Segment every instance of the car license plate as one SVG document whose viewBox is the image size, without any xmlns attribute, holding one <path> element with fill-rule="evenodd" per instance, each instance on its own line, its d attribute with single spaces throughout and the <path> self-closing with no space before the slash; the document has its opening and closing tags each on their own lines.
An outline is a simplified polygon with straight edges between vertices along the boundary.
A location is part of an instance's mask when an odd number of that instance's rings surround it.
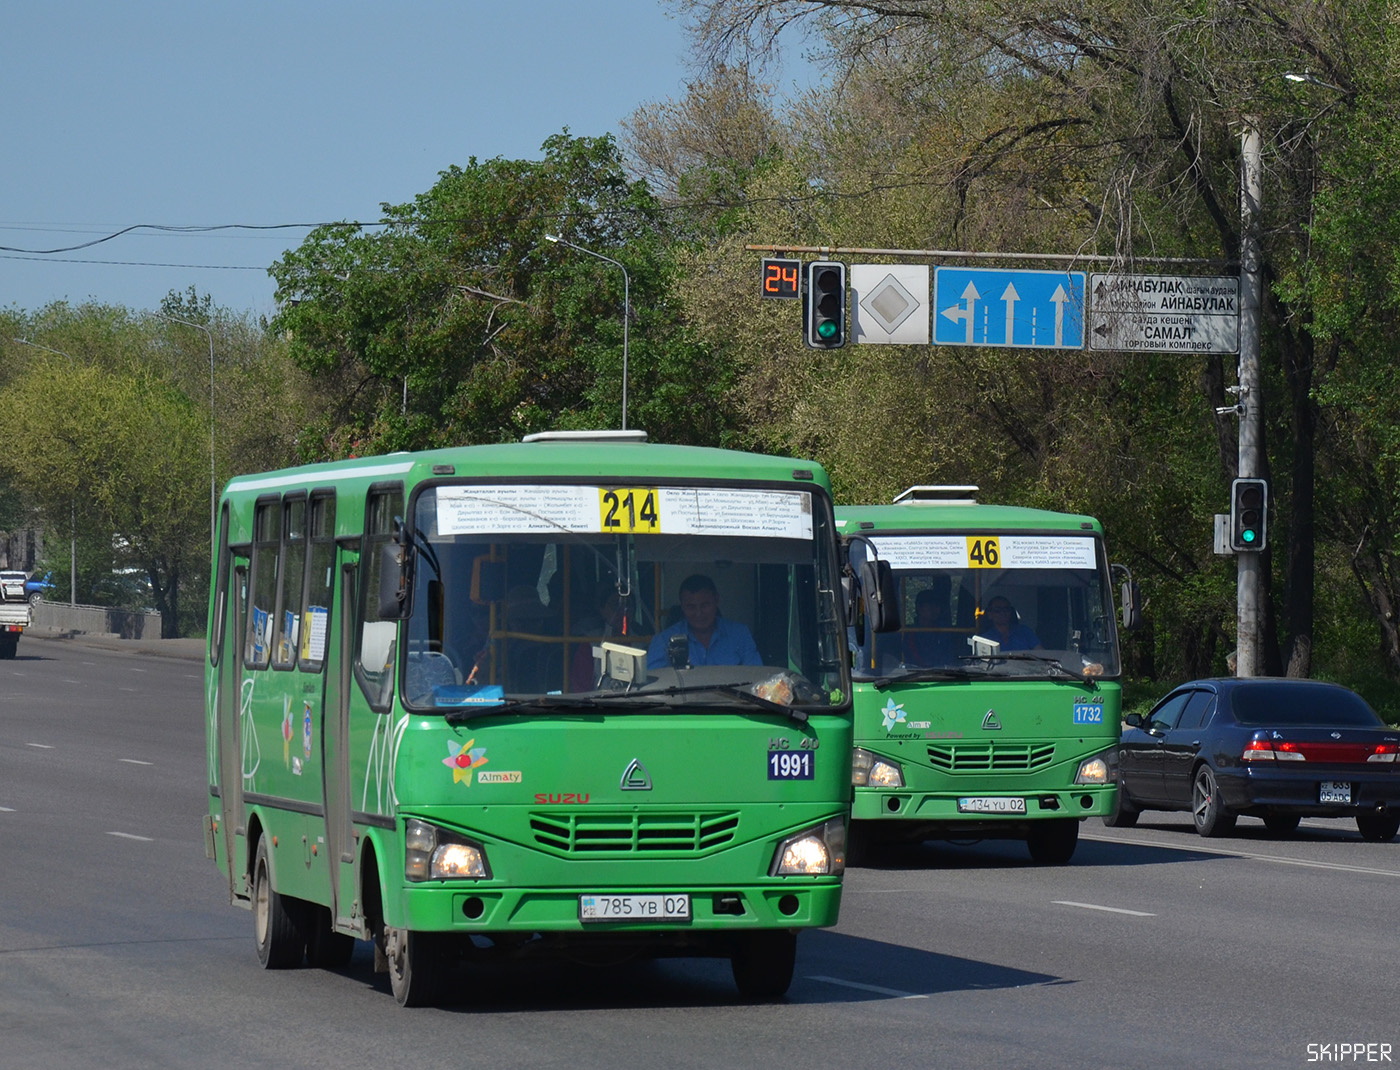
<svg viewBox="0 0 1400 1070">
<path fill-rule="evenodd" d="M 631 921 L 685 921 L 691 918 L 690 896 L 686 894 L 595 894 L 579 896 L 579 915 L 582 922 Z"/>
<path fill-rule="evenodd" d="M 981 813 L 998 814 L 1002 813 L 1021 814 L 1026 813 L 1026 800 L 1020 797 L 960 797 L 958 801 L 958 813 Z"/>
<path fill-rule="evenodd" d="M 1324 804 L 1329 803 L 1350 805 L 1352 801 L 1352 785 L 1348 782 L 1341 782 L 1325 781 L 1320 783 L 1319 802 Z"/>
</svg>

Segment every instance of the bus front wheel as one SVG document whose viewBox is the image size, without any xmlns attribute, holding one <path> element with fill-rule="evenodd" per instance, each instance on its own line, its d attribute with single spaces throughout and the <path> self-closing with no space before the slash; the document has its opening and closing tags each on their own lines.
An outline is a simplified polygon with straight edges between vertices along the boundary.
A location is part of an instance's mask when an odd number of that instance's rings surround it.
<svg viewBox="0 0 1400 1070">
<path fill-rule="evenodd" d="M 259 841 L 254 863 L 253 886 L 253 912 L 257 952 L 260 963 L 266 969 L 285 969 L 300 965 L 305 953 L 306 941 L 297 920 L 294 903 L 285 898 L 272 887 L 267 836 L 262 836 Z"/>
<path fill-rule="evenodd" d="M 397 1002 L 403 1007 L 416 1007 L 432 1005 L 440 998 L 447 964 L 443 937 L 439 934 L 423 933 L 396 927 L 387 927 L 384 931 L 384 952 L 387 959 L 391 989 Z"/>
<path fill-rule="evenodd" d="M 796 934 L 785 930 L 763 930 L 738 935 L 731 956 L 731 967 L 736 985 L 742 998 L 751 1001 L 769 1001 L 781 998 L 790 986 L 795 966 Z"/>
<path fill-rule="evenodd" d="M 1042 865 L 1064 865 L 1070 861 L 1076 849 L 1080 822 L 1073 818 L 1055 818 L 1035 822 L 1027 839 L 1027 846 L 1033 862 Z"/>
</svg>

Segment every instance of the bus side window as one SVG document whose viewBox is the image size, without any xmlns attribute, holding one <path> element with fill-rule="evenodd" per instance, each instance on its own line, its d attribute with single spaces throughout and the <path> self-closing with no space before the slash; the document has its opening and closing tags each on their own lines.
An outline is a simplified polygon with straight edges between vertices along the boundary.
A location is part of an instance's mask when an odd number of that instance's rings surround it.
<svg viewBox="0 0 1400 1070">
<path fill-rule="evenodd" d="M 404 515 L 402 486 L 372 488 L 366 502 L 364 535 L 360 559 L 356 622 L 356 651 L 355 676 L 372 709 L 384 713 L 389 707 L 393 691 L 398 621 L 378 620 L 378 597 L 380 578 L 380 549 L 392 539 L 394 518 Z"/>
<path fill-rule="evenodd" d="M 250 598 L 245 663 L 248 668 L 265 668 L 269 665 L 272 649 L 274 616 L 276 612 L 281 543 L 280 537 L 281 499 L 272 498 L 257 503 L 255 517 L 251 565 Z"/>
</svg>

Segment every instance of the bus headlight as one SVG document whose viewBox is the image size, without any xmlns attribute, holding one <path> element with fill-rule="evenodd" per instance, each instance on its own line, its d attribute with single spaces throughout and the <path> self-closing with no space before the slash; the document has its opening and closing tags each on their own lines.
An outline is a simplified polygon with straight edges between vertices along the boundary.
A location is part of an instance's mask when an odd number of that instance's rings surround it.
<svg viewBox="0 0 1400 1070">
<path fill-rule="evenodd" d="M 775 853 L 770 875 L 818 875 L 843 873 L 845 868 L 846 840 L 846 826 L 844 818 L 836 818 L 784 840 Z"/>
<path fill-rule="evenodd" d="M 465 838 L 420 820 L 409 819 L 405 829 L 405 877 L 411 881 L 454 879 L 485 879 L 491 876 L 483 847 Z"/>
<path fill-rule="evenodd" d="M 902 766 L 898 763 L 876 755 L 872 752 L 863 748 L 854 748 L 853 753 L 852 782 L 854 786 L 863 787 L 900 788 L 904 786 Z"/>
<path fill-rule="evenodd" d="M 1115 749 L 1110 749 L 1081 762 L 1074 779 L 1074 784 L 1106 786 L 1113 783 L 1116 777 L 1117 754 Z"/>
</svg>

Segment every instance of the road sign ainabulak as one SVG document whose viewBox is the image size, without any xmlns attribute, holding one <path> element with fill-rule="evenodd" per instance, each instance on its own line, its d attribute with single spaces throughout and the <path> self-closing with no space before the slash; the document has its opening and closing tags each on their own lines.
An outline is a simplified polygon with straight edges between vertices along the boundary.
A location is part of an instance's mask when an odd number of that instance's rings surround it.
<svg viewBox="0 0 1400 1070">
<path fill-rule="evenodd" d="M 1090 283 L 1089 347 L 1094 350 L 1196 353 L 1236 353 L 1239 347 L 1239 277 L 1128 275 L 1094 274 Z"/>
<path fill-rule="evenodd" d="M 934 274 L 934 344 L 1029 348 L 1083 349 L 1085 343 L 1084 322 L 1086 275 L 1080 272 L 937 267 Z"/>
</svg>

